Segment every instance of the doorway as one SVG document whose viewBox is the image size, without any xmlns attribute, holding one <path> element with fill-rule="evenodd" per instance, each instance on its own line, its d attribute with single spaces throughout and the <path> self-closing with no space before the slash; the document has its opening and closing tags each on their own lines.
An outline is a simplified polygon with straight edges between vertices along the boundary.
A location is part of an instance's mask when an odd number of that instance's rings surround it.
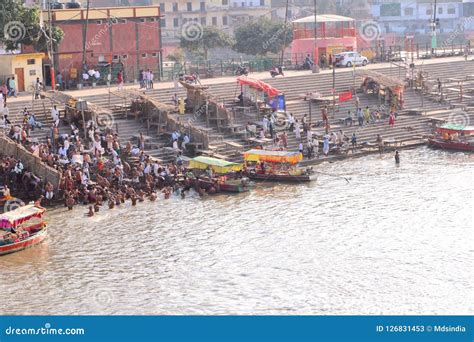
<svg viewBox="0 0 474 342">
<path fill-rule="evenodd" d="M 17 81 L 18 92 L 24 92 L 25 90 L 24 72 L 24 68 L 15 68 L 16 81 Z"/>
<path fill-rule="evenodd" d="M 44 67 L 43 71 L 44 82 L 44 86 L 49 86 L 50 88 L 52 83 L 51 76 L 51 67 L 49 64 L 45 64 Z"/>
</svg>

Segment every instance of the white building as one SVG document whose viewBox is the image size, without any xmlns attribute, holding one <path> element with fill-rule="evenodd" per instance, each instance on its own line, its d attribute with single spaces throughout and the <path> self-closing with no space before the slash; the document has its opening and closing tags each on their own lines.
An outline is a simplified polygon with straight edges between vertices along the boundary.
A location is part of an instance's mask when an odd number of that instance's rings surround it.
<svg viewBox="0 0 474 342">
<path fill-rule="evenodd" d="M 436 5 L 436 14 L 435 11 L 434 1 L 430 0 L 400 0 L 396 1 L 390 0 L 373 0 L 371 7 L 372 17 L 379 23 L 383 32 L 388 33 L 400 33 L 398 34 L 413 33 L 426 34 L 431 32 L 430 24 L 435 17 L 439 22 L 438 31 L 441 33 L 449 33 L 459 29 L 460 26 L 466 26 L 466 21 L 463 15 L 464 10 L 466 7 L 465 3 L 474 1 L 472 0 L 439 0 Z"/>
</svg>

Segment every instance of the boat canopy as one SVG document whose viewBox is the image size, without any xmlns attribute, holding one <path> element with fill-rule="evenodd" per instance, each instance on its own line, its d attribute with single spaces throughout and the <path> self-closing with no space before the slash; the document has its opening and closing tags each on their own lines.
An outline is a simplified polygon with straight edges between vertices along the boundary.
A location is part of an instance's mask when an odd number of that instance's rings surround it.
<svg viewBox="0 0 474 342">
<path fill-rule="evenodd" d="M 226 173 L 234 171 L 242 171 L 242 164 L 230 162 L 220 159 L 209 157 L 202 156 L 198 156 L 190 160 L 189 164 L 189 168 L 196 169 L 200 169 L 204 170 L 211 167 L 214 172 L 219 173 Z"/>
<path fill-rule="evenodd" d="M 255 149 L 244 152 L 244 159 L 247 161 L 261 162 L 278 163 L 288 163 L 294 165 L 301 161 L 303 157 L 301 153 L 297 151 L 292 152 L 290 151 L 280 151 L 262 150 Z"/>
<path fill-rule="evenodd" d="M 237 82 L 241 85 L 246 85 L 258 90 L 259 90 L 265 93 L 270 97 L 274 97 L 279 95 L 283 93 L 279 90 L 264 82 L 260 80 L 258 80 L 244 76 L 241 76 L 237 78 Z"/>
<path fill-rule="evenodd" d="M 437 132 L 441 134 L 446 134 L 444 133 L 450 134 L 454 134 L 456 133 L 463 134 L 467 135 L 474 134 L 474 126 L 468 126 L 460 124 L 446 123 L 437 128 Z"/>
<path fill-rule="evenodd" d="M 18 226 L 18 225 L 31 219 L 32 218 L 41 218 L 45 212 L 45 208 L 34 206 L 36 205 L 26 205 L 13 210 L 0 215 L 0 228 L 10 228 Z"/>
</svg>

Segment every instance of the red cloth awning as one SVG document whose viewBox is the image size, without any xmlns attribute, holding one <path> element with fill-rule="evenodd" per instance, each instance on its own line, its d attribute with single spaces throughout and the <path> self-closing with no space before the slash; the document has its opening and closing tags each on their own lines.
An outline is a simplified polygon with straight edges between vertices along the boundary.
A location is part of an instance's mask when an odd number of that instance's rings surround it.
<svg viewBox="0 0 474 342">
<path fill-rule="evenodd" d="M 280 95 L 282 92 L 268 84 L 260 80 L 253 79 L 248 77 L 241 76 L 237 78 L 237 82 L 242 85 L 246 85 L 264 92 L 270 97 L 274 97 Z"/>
<path fill-rule="evenodd" d="M 346 92 L 340 93 L 339 96 L 339 102 L 344 102 L 349 100 L 353 98 L 353 96 L 352 91 L 348 91 Z"/>
</svg>

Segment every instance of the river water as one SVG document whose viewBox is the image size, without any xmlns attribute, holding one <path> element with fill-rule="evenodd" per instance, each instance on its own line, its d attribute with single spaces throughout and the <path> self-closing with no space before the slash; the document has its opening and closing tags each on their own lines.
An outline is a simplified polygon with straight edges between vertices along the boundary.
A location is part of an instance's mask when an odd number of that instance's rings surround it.
<svg viewBox="0 0 474 342">
<path fill-rule="evenodd" d="M 202 199 L 192 195 L 183 200 L 178 197 L 103 211 L 91 218 L 85 217 L 86 208 L 76 208 L 71 213 L 62 208 L 49 211 L 49 237 L 43 244 L 22 252 L 0 258 L 0 306 L 2 314 L 470 314 L 474 313 L 473 234 L 474 155 L 422 149 L 401 152 L 401 166 L 395 166 L 392 155 L 375 156 L 316 166 L 323 173 L 315 184 L 282 185 L 260 184 L 251 192 L 239 195 L 218 195 Z M 343 179 L 328 175 L 340 175 L 350 178 L 349 184 Z"/>
</svg>

